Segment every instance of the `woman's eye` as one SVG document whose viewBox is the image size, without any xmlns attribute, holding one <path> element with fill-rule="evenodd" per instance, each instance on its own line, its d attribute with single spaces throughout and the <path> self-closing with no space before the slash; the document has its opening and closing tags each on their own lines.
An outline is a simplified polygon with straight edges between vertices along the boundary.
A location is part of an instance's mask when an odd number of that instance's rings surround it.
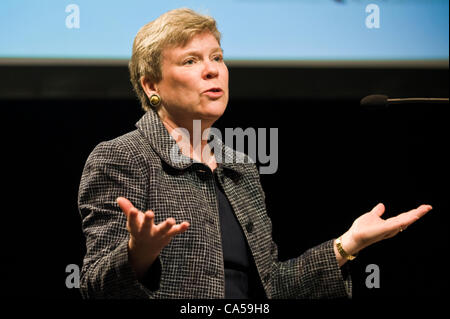
<svg viewBox="0 0 450 319">
<path fill-rule="evenodd" d="M 189 60 L 185 60 L 183 64 L 186 65 L 190 65 L 194 64 L 195 60 L 193 59 L 187 59 Z"/>
<path fill-rule="evenodd" d="M 217 56 L 213 58 L 215 59 L 214 60 L 218 62 L 221 62 L 223 58 L 221 57 L 223 56 Z"/>
</svg>

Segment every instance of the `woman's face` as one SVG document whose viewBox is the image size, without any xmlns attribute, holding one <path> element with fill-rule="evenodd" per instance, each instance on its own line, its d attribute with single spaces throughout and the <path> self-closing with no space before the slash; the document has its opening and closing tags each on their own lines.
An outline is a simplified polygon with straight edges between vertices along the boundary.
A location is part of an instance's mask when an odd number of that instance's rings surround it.
<svg viewBox="0 0 450 319">
<path fill-rule="evenodd" d="M 211 33 L 207 32 L 195 36 L 183 47 L 174 47 L 163 50 L 161 67 L 162 71 L 162 80 L 156 84 L 156 89 L 162 99 L 162 111 L 168 114 L 174 121 L 182 122 L 188 119 L 199 119 L 214 122 L 222 115 L 228 102 L 228 70 L 223 60 L 223 54 L 219 44 Z"/>
</svg>

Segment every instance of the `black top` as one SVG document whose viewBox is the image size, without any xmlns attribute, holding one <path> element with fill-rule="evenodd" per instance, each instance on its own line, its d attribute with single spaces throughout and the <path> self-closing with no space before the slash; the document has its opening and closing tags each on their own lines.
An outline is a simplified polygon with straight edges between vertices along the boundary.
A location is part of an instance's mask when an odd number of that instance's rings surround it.
<svg viewBox="0 0 450 319">
<path fill-rule="evenodd" d="M 250 251 L 243 231 L 225 194 L 219 182 L 216 174 L 214 174 L 215 178 L 216 190 L 219 209 L 222 244 L 225 273 L 225 298 L 230 299 L 236 299 L 259 298 L 266 297 L 257 273 L 256 268 L 252 255 Z"/>
</svg>

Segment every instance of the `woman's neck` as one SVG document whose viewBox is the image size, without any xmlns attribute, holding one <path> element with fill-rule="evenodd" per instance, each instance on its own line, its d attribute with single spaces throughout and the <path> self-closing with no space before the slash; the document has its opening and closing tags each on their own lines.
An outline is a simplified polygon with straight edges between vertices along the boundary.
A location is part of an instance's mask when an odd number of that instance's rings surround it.
<svg viewBox="0 0 450 319">
<path fill-rule="evenodd" d="M 182 121 L 185 123 L 180 123 L 180 121 L 174 121 L 171 117 L 166 114 L 160 114 L 161 120 L 171 136 L 175 139 L 182 153 L 182 154 L 195 160 L 203 163 L 208 166 L 213 170 L 217 167 L 214 155 L 209 146 L 207 140 L 211 126 L 207 121 L 201 120 L 195 120 L 191 119 Z"/>
</svg>

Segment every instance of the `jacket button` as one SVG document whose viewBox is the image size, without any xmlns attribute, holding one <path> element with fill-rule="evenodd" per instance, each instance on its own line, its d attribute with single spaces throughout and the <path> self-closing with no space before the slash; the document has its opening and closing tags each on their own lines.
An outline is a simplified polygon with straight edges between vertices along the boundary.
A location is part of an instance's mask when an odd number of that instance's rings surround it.
<svg viewBox="0 0 450 319">
<path fill-rule="evenodd" d="M 268 273 L 264 276 L 263 280 L 266 285 L 270 280 L 271 276 L 270 277 L 270 273 Z"/>
<path fill-rule="evenodd" d="M 254 229 L 253 221 L 252 223 L 251 221 L 247 223 L 245 227 L 246 227 L 247 232 L 249 233 L 253 232 L 253 227 Z"/>
<path fill-rule="evenodd" d="M 209 179 L 210 178 L 210 174 L 205 170 L 201 169 L 199 170 L 197 170 L 197 175 L 201 180 L 205 181 Z"/>
<path fill-rule="evenodd" d="M 241 178 L 241 176 L 237 173 L 232 173 L 230 177 L 235 184 L 238 184 Z"/>
</svg>

